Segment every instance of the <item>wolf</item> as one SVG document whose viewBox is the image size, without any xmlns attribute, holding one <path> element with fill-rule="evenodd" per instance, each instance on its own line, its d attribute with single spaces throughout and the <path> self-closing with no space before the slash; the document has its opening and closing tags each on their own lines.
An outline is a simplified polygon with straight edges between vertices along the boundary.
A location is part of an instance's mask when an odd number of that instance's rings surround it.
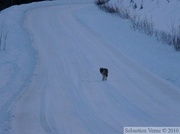
<svg viewBox="0 0 180 134">
<path fill-rule="evenodd" d="M 102 66 L 99 70 L 102 75 L 102 81 L 106 81 L 108 76 L 108 69 L 106 68 L 102 68 Z"/>
</svg>

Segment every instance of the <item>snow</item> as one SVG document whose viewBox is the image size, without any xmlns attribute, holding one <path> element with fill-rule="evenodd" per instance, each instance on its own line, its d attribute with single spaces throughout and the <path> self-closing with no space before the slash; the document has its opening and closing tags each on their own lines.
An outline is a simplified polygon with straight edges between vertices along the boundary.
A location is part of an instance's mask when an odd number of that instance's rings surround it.
<svg viewBox="0 0 180 134">
<path fill-rule="evenodd" d="M 72 1 L 42 2 L 19 6 L 12 7 L 0 13 L 0 24 L 1 38 L 0 65 L 0 133 L 5 134 L 55 134 L 60 133 L 64 134 L 68 133 L 79 134 L 114 134 L 122 133 L 124 126 L 178 126 L 180 122 L 179 116 L 180 112 L 180 86 L 179 69 L 180 61 L 178 60 L 180 55 L 170 47 L 159 43 L 154 38 L 138 33 L 132 31 L 129 26 L 129 22 L 101 11 L 89 1 Z M 101 82 L 101 76 L 99 72 L 99 67 L 107 67 L 109 70 L 109 76 L 106 82 Z"/>
<path fill-rule="evenodd" d="M 154 28 L 160 31 L 171 31 L 173 27 L 178 28 L 180 25 L 180 13 L 179 15 L 180 9 L 180 1 L 178 0 L 172 0 L 169 2 L 166 0 L 143 0 L 143 3 L 142 0 L 133 0 L 137 5 L 137 9 L 133 9 L 133 4 L 128 0 L 110 0 L 108 4 L 110 7 L 116 7 L 120 9 L 128 9 L 131 15 L 139 15 L 141 19 L 147 18 L 148 20 L 153 22 L 153 24 Z M 140 6 L 143 5 L 143 9 L 141 10 L 140 11 Z"/>
</svg>

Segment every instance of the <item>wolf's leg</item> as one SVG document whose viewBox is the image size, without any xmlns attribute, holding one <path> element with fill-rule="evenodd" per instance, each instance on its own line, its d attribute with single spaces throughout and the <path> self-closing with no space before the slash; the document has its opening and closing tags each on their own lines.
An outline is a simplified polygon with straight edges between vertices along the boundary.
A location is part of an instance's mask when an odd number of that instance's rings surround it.
<svg viewBox="0 0 180 134">
<path fill-rule="evenodd" d="M 103 74 L 102 76 L 102 81 L 106 80 L 105 79 L 105 76 Z"/>
</svg>

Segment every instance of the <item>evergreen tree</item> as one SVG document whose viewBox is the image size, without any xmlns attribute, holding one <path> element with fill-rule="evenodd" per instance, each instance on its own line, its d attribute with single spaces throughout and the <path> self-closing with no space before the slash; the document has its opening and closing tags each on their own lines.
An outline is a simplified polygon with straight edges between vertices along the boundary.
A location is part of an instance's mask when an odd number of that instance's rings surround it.
<svg viewBox="0 0 180 134">
<path fill-rule="evenodd" d="M 2 10 L 13 5 L 17 5 L 24 4 L 32 2 L 42 1 L 44 0 L 0 0 L 0 10 Z"/>
</svg>

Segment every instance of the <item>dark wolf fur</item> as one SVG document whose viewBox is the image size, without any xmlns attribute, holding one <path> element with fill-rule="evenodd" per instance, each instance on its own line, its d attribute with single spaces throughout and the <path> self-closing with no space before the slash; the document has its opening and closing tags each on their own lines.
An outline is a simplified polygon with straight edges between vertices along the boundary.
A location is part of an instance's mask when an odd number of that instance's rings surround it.
<svg viewBox="0 0 180 134">
<path fill-rule="evenodd" d="M 100 68 L 100 70 L 99 70 L 102 75 L 102 81 L 103 81 L 107 80 L 108 74 L 108 69 L 106 68 Z"/>
</svg>

